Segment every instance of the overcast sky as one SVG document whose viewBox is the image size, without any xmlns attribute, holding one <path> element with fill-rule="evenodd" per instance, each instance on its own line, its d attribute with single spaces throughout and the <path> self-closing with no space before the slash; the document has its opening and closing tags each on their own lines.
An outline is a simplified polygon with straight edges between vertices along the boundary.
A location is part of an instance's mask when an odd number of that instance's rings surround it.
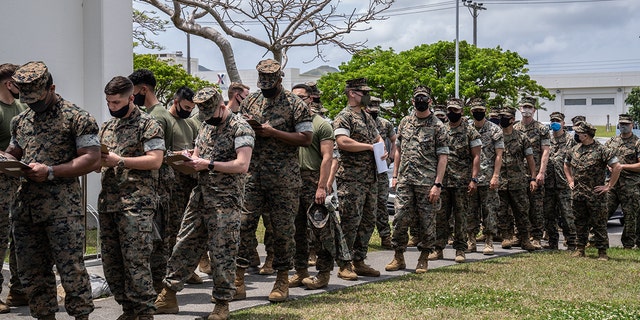
<svg viewBox="0 0 640 320">
<path fill-rule="evenodd" d="M 478 47 L 498 47 L 517 52 L 528 60 L 531 73 L 543 74 L 620 71 L 640 71 L 640 0 L 485 0 L 480 2 L 486 10 L 479 11 L 478 22 Z M 433 43 L 441 40 L 454 41 L 456 36 L 456 5 L 454 0 L 397 0 L 385 15 L 389 19 L 371 22 L 369 31 L 353 33 L 345 38 L 361 41 L 366 39 L 368 47 L 380 46 L 385 49 L 392 48 L 397 52 L 412 48 L 417 45 Z M 328 46 L 323 48 L 329 61 L 325 62 L 317 59 L 310 63 L 303 63 L 313 58 L 315 51 L 311 49 L 293 49 L 289 51 L 289 61 L 287 67 L 298 67 L 303 72 L 324 64 L 336 67 L 350 59 L 350 55 L 340 48 Z M 211 41 L 191 35 L 191 57 L 199 59 L 200 64 L 212 70 L 224 69 L 218 48 Z M 259 60 L 271 56 L 260 47 L 240 41 L 231 39 L 239 69 L 253 69 Z M 173 27 L 166 32 L 150 38 L 167 47 L 163 52 L 181 51 L 186 55 L 186 35 Z M 473 19 L 467 7 L 460 5 L 460 39 L 473 43 Z M 362 5 L 366 0 L 342 0 L 341 4 L 345 10 Z M 248 25 L 252 32 L 259 36 L 260 28 L 255 25 Z M 135 2 L 133 6 L 141 10 L 150 8 Z M 136 48 L 135 53 L 159 52 Z M 164 20 L 168 17 L 160 15 Z"/>
</svg>

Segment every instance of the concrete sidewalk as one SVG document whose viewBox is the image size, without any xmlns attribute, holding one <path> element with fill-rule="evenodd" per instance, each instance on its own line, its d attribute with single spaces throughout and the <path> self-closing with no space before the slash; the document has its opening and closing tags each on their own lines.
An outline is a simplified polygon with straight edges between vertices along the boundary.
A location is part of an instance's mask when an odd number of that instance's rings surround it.
<svg viewBox="0 0 640 320">
<path fill-rule="evenodd" d="M 414 272 L 419 253 L 415 248 L 409 248 L 405 255 L 407 270 L 388 272 L 384 270 L 384 266 L 392 260 L 394 252 L 389 250 L 383 251 L 370 252 L 365 262 L 381 272 L 381 276 L 377 278 L 360 277 L 359 281 L 346 281 L 337 277 L 337 266 L 333 271 L 329 286 L 320 290 L 309 290 L 302 288 L 290 288 L 290 300 L 322 292 L 339 290 L 348 287 L 376 281 L 381 281 L 409 273 Z M 156 315 L 154 319 L 190 319 L 188 320 L 206 318 L 213 308 L 211 301 L 212 281 L 207 274 L 198 273 L 204 280 L 204 284 L 196 285 L 186 285 L 184 290 L 177 294 L 180 310 L 178 315 Z M 247 299 L 239 301 L 233 301 L 230 305 L 231 311 L 269 304 L 267 298 L 275 280 L 275 275 L 265 276 L 251 273 L 246 276 L 247 292 Z M 112 297 L 94 300 L 95 310 L 89 318 L 93 319 L 114 320 L 122 313 L 121 308 Z M 467 263 L 523 252 L 523 250 L 515 249 L 506 250 L 501 248 L 499 243 L 494 243 L 495 255 L 486 256 L 481 253 L 485 244 L 478 244 L 478 252 L 467 254 Z M 444 252 L 444 260 L 429 261 L 429 269 L 438 268 L 455 264 L 454 260 L 455 252 L 449 245 Z M 30 319 L 28 307 L 11 308 L 11 313 L 0 315 L 1 319 Z M 620 241 L 621 226 L 615 224 L 609 226 L 609 233 L 611 247 L 621 246 Z M 99 260 L 89 260 L 87 264 L 88 273 L 103 276 L 102 266 Z M 64 312 L 64 308 L 61 304 L 60 310 L 56 315 L 57 319 L 74 319 Z M 5 281 L 0 299 L 4 301 L 8 292 Z M 9 280 L 8 267 L 6 263 L 2 271 L 5 279 Z M 259 249 L 263 262 L 265 254 L 263 246 L 259 245 Z M 315 275 L 315 268 L 310 268 L 311 273 Z M 294 274 L 292 269 L 290 275 Z"/>
</svg>

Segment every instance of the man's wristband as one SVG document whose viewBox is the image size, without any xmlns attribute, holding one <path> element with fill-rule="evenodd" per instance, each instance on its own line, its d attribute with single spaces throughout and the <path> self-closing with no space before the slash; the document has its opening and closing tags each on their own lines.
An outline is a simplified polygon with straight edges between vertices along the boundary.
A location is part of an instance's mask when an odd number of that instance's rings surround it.
<svg viewBox="0 0 640 320">
<path fill-rule="evenodd" d="M 440 189 L 444 186 L 440 183 L 435 183 L 434 186 Z"/>
<path fill-rule="evenodd" d="M 208 169 L 209 171 L 213 171 L 215 166 L 214 165 L 214 160 L 212 159 L 208 165 Z"/>
<path fill-rule="evenodd" d="M 534 178 L 529 178 L 529 182 L 534 182 L 537 180 Z"/>
<path fill-rule="evenodd" d="M 472 177 L 471 180 L 473 182 L 477 184 L 479 183 L 479 181 L 476 177 Z"/>
</svg>

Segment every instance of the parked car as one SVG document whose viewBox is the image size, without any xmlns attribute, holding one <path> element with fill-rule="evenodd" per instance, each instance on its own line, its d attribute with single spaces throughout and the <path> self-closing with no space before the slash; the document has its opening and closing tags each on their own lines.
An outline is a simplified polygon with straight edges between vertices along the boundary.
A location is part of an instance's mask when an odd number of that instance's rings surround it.
<svg viewBox="0 0 640 320">
<path fill-rule="evenodd" d="M 612 213 L 609 217 L 608 220 L 615 220 L 617 219 L 621 225 L 624 225 L 624 214 L 620 206 L 618 206 L 617 210 Z"/>
</svg>

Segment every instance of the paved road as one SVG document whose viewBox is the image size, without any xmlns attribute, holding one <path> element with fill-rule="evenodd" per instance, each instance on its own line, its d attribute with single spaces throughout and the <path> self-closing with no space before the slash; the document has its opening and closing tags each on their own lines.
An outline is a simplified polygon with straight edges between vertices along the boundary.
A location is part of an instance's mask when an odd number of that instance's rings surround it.
<svg viewBox="0 0 640 320">
<path fill-rule="evenodd" d="M 405 255 L 408 269 L 403 271 L 386 272 L 383 267 L 391 260 L 393 255 L 392 251 L 379 251 L 370 253 L 366 262 L 381 271 L 381 276 L 377 278 L 365 278 L 361 277 L 359 281 L 345 281 L 337 277 L 337 267 L 332 274 L 330 285 L 324 290 L 308 290 L 301 288 L 290 288 L 290 298 L 297 298 L 313 294 L 343 289 L 347 287 L 371 282 L 384 280 L 413 272 L 416 264 L 419 253 L 415 248 L 410 248 Z M 176 315 L 156 315 L 154 319 L 191 319 L 189 320 L 206 318 L 213 308 L 213 304 L 210 301 L 211 295 L 212 281 L 206 274 L 200 274 L 206 282 L 200 285 L 187 285 L 183 291 L 178 294 L 180 313 Z M 269 304 L 267 298 L 275 280 L 275 275 L 265 276 L 250 273 L 246 278 L 249 297 L 245 300 L 232 302 L 230 306 L 232 311 L 256 306 Z M 96 308 L 91 315 L 91 319 L 114 320 L 121 314 L 121 308 L 112 297 L 94 300 Z M 503 250 L 498 243 L 495 247 L 496 254 L 492 256 L 486 256 L 480 253 L 467 254 L 467 261 L 471 262 L 518 253 L 524 251 L 515 249 Z M 432 269 L 455 264 L 454 260 L 455 252 L 452 248 L 446 248 L 444 254 L 444 260 L 430 261 L 428 266 Z M 616 221 L 609 224 L 609 231 L 611 246 L 621 246 L 620 239 L 622 228 L 619 223 Z M 11 313 L 1 315 L 0 319 L 30 319 L 28 307 L 12 308 Z M 89 260 L 87 264 L 89 273 L 103 275 L 100 260 Z M 56 315 L 57 319 L 74 319 L 65 313 L 62 306 Z M 0 298 L 4 301 L 8 292 L 5 281 Z M 6 263 L 3 272 L 5 279 L 9 279 L 8 267 Z M 262 246 L 260 246 L 262 257 L 264 261 L 265 254 Z M 478 248 L 481 253 L 483 245 L 479 243 Z"/>
</svg>

